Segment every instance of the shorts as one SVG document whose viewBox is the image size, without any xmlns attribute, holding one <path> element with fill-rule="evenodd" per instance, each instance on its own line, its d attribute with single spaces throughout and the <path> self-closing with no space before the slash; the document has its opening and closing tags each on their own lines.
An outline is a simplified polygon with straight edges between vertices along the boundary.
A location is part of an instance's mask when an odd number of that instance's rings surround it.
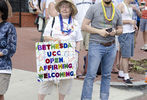
<svg viewBox="0 0 147 100">
<path fill-rule="evenodd" d="M 10 79 L 11 74 L 0 73 L 0 95 L 4 95 L 5 94 L 7 90 L 9 85 Z"/>
<path fill-rule="evenodd" d="M 143 32 L 147 31 L 147 19 L 142 19 L 144 18 L 140 19 L 140 31 Z"/>
<path fill-rule="evenodd" d="M 80 47 L 81 49 L 85 48 L 85 50 L 88 50 L 89 44 L 89 40 L 90 34 L 84 31 L 82 31 L 83 40 Z"/>
<path fill-rule="evenodd" d="M 127 33 L 121 34 L 118 38 L 120 45 L 121 56 L 124 58 L 129 58 L 133 56 L 134 54 L 134 37 L 135 33 L 133 32 L 131 33 Z"/>
<path fill-rule="evenodd" d="M 54 82 L 55 81 L 43 81 L 45 82 L 41 82 L 39 90 L 39 94 L 44 94 L 45 95 L 49 94 L 50 95 L 54 89 L 57 89 L 57 83 L 56 85 Z M 64 80 L 60 80 L 59 85 L 58 83 L 59 87 L 58 88 L 60 90 L 58 90 L 60 94 L 64 95 L 69 94 L 70 90 L 71 90 L 72 82 L 73 79 L 66 79 Z"/>
</svg>

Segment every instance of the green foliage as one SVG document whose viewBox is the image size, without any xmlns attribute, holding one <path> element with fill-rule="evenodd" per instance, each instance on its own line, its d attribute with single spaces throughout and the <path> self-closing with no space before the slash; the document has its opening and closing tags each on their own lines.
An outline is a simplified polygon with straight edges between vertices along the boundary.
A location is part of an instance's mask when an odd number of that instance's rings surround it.
<svg viewBox="0 0 147 100">
<path fill-rule="evenodd" d="M 133 66 L 132 67 L 131 71 L 136 72 L 142 74 L 144 74 L 145 70 L 147 70 L 147 59 L 140 60 L 136 61 L 138 60 L 134 60 L 130 59 L 130 63 L 132 64 L 129 64 Z"/>
</svg>

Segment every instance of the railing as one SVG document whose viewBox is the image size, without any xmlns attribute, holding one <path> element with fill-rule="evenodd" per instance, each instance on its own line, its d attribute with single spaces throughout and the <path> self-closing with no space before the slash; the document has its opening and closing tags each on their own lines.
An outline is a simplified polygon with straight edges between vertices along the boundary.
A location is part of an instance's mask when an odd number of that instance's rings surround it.
<svg viewBox="0 0 147 100">
<path fill-rule="evenodd" d="M 18 24 L 20 28 L 21 26 L 21 12 L 28 12 L 29 11 L 28 8 L 28 0 L 9 0 L 10 3 L 12 7 L 12 11 L 15 12 L 19 12 L 19 23 L 12 23 L 14 24 Z"/>
</svg>

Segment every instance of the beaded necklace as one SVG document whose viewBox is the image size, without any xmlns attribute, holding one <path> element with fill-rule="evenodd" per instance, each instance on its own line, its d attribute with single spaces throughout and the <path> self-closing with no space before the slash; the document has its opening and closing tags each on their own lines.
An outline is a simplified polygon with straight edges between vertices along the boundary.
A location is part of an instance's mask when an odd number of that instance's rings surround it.
<svg viewBox="0 0 147 100">
<path fill-rule="evenodd" d="M 112 4 L 112 8 L 113 12 L 111 18 L 112 19 L 108 19 L 104 5 L 104 4 L 103 0 L 101 3 L 102 5 L 104 16 L 106 20 L 111 21 L 113 20 L 115 13 L 115 9 L 113 3 L 110 4 Z"/>
<path fill-rule="evenodd" d="M 66 33 L 66 35 L 68 35 L 72 32 L 71 29 L 66 30 L 62 30 L 64 29 L 62 16 L 63 15 L 59 14 L 60 24 L 60 26 L 62 34 Z M 72 23 L 72 19 L 70 15 L 69 17 L 68 21 L 68 25 Z"/>
</svg>

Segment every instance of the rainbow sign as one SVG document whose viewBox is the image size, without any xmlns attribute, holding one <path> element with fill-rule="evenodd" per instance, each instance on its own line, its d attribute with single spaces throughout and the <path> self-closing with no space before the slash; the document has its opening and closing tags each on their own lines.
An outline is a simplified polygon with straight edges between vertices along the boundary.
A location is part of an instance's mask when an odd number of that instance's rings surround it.
<svg viewBox="0 0 147 100">
<path fill-rule="evenodd" d="M 60 41 L 62 42 L 54 41 L 50 41 L 48 42 L 38 42 L 35 44 L 36 50 L 36 54 L 37 72 L 38 76 L 37 74 L 38 81 L 48 81 L 57 80 L 68 79 L 75 78 L 76 76 L 76 66 L 77 60 L 75 56 L 75 42 L 70 41 Z"/>
</svg>

